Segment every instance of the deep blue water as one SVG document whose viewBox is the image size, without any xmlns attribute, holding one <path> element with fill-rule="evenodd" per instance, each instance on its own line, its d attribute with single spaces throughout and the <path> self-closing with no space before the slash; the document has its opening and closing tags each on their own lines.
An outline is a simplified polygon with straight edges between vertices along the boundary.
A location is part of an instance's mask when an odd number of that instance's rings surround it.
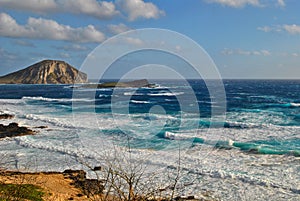
<svg viewBox="0 0 300 201">
<path fill-rule="evenodd" d="M 200 80 L 189 80 L 189 84 L 174 80 L 165 81 L 153 81 L 161 86 L 157 88 L 123 89 L 100 89 L 96 90 L 70 87 L 70 85 L 0 85 L 0 99 L 21 99 L 28 105 L 33 105 L 37 108 L 41 107 L 54 108 L 58 109 L 57 115 L 67 113 L 95 112 L 99 114 L 111 114 L 113 105 L 113 113 L 124 114 L 129 113 L 135 116 L 137 122 L 145 122 L 159 119 L 164 115 L 167 120 L 162 130 L 149 138 L 134 137 L 136 147 L 145 147 L 145 141 L 151 141 L 149 146 L 158 148 L 162 144 L 172 142 L 173 137 L 167 137 L 166 132 L 176 135 L 177 134 L 188 133 L 192 130 L 207 128 L 212 124 L 211 119 L 212 108 L 218 105 L 210 94 L 204 82 Z M 223 148 L 235 148 L 245 151 L 264 154 L 290 154 L 299 157 L 300 146 L 299 131 L 300 125 L 300 80 L 223 80 L 226 94 L 226 119 L 218 123 L 216 128 L 226 132 L 229 137 L 232 133 L 233 144 L 226 141 L 216 142 L 216 147 Z M 122 136 L 128 134 L 116 128 L 108 130 L 103 128 L 102 132 L 108 135 Z M 197 144 L 207 143 L 202 137 L 194 137 L 192 143 Z M 180 127 L 183 121 L 182 114 L 188 119 L 186 124 Z M 267 137 L 262 137 L 260 132 L 268 133 Z M 159 108 L 151 112 L 154 106 L 162 106 Z M 195 94 L 196 101 L 190 99 Z M 241 135 L 241 139 L 237 137 L 237 133 Z M 94 97 L 89 97 L 92 92 Z M 195 110 L 199 109 L 199 113 Z"/>
</svg>

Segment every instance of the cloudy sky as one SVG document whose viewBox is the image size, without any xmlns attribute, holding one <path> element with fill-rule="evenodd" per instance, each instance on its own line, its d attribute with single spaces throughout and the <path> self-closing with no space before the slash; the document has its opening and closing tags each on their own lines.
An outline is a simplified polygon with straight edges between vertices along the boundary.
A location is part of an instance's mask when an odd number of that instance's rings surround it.
<svg viewBox="0 0 300 201">
<path fill-rule="evenodd" d="M 86 57 L 92 50 L 107 39 L 115 35 L 132 29 L 151 28 L 160 28 L 172 30 L 188 36 L 204 48 L 215 62 L 223 78 L 300 78 L 300 0 L 294 0 L 116 0 L 112 1 L 88 0 L 0 0 L 0 76 L 23 68 L 43 59 L 57 59 L 66 61 L 75 67 L 79 68 Z M 130 37 L 127 42 L 138 45 L 140 41 Z"/>
</svg>

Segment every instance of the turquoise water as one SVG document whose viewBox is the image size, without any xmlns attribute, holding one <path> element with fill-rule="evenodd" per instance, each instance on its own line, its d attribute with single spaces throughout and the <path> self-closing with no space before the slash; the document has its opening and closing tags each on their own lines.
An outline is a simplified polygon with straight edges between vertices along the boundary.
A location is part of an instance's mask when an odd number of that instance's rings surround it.
<svg viewBox="0 0 300 201">
<path fill-rule="evenodd" d="M 155 82 L 161 86 L 157 88 L 123 89 L 118 89 L 117 93 L 110 89 L 101 89 L 94 91 L 93 99 L 87 97 L 91 89 L 72 88 L 68 85 L 0 85 L 0 99 L 7 101 L 11 100 L 23 105 L 26 118 L 31 115 L 41 115 L 45 116 L 43 120 L 47 122 L 47 114 L 56 117 L 72 114 L 89 113 L 96 113 L 99 122 L 113 119 L 120 122 L 127 122 L 126 125 L 104 128 L 99 127 L 99 132 L 121 144 L 129 138 L 133 147 L 159 150 L 171 147 L 178 140 L 192 143 L 186 143 L 188 147 L 197 144 L 207 144 L 219 148 L 234 149 L 257 154 L 283 154 L 299 156 L 300 146 L 299 132 L 300 124 L 300 81 L 290 80 L 225 80 L 224 84 L 226 92 L 227 108 L 226 120 L 214 123 L 212 128 L 211 112 L 214 105 L 204 82 L 199 80 L 189 80 L 190 86 L 177 81 L 165 81 L 159 80 Z M 214 131 L 212 135 L 225 134 L 226 139 L 209 138 L 201 136 L 201 131 L 209 128 Z M 187 98 L 194 94 L 198 102 L 193 102 Z M 159 111 L 150 112 L 154 106 L 160 106 Z M 30 111 L 25 111 L 29 106 L 39 109 Z M 122 115 L 128 113 L 131 117 L 130 121 Z M 6 104 L 8 110 L 13 110 L 10 105 Z M 199 109 L 199 114 L 194 112 L 195 108 Z M 77 94 L 74 100 L 74 90 Z M 111 107 L 116 108 L 113 112 Z M 193 90 L 188 90 L 189 86 Z M 129 103 L 125 102 L 128 98 Z M 67 128 L 68 124 L 63 126 Z M 70 129 L 74 127 L 70 125 Z"/>
</svg>

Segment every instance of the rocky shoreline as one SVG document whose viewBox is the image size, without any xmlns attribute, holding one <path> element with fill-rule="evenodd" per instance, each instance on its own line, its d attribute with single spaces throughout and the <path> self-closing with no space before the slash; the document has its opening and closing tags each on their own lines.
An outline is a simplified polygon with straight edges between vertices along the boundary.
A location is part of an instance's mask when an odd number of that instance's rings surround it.
<svg viewBox="0 0 300 201">
<path fill-rule="evenodd" d="M 0 185 L 21 185 L 28 184 L 36 186 L 44 193 L 43 200 L 47 201 L 58 200 L 79 200 L 85 201 L 90 200 L 89 197 L 93 196 L 100 195 L 103 189 L 101 184 L 97 181 L 86 179 L 84 171 L 78 170 L 67 170 L 61 173 L 59 172 L 46 172 L 30 173 L 14 171 L 0 171 Z M 15 199 L 15 196 L 19 196 L 18 195 L 10 195 L 10 199 Z M 0 193 L 0 201 L 1 199 L 1 191 Z"/>
<path fill-rule="evenodd" d="M 86 174 L 83 170 L 66 170 L 63 172 L 39 172 L 35 173 L 14 171 L 4 171 L 0 169 L 0 185 L 18 185 L 29 184 L 39 187 L 44 194 L 43 200 L 47 201 L 60 200 L 75 200 L 79 201 L 98 200 L 106 200 L 108 201 L 119 200 L 119 198 L 112 195 L 104 198 L 104 181 L 93 179 L 87 179 Z M 186 201 L 202 201 L 213 200 L 211 199 L 198 199 L 193 196 L 179 196 L 171 200 Z M 141 196 L 141 200 L 163 201 L 167 201 L 169 199 L 160 198 L 144 199 L 143 200 Z M 1 191 L 0 193 L 0 201 L 1 199 Z"/>
<path fill-rule="evenodd" d="M 0 140 L 1 138 L 12 137 L 28 135 L 34 135 L 36 132 L 28 128 L 23 126 L 19 126 L 18 123 L 14 122 L 13 122 L 6 125 L 0 124 Z M 14 115 L 3 113 L 4 114 L 0 114 L 0 120 L 7 119 L 13 119 L 14 117 Z"/>
<path fill-rule="evenodd" d="M 34 185 L 41 189 L 44 194 L 43 200 L 80 200 L 84 201 L 92 198 L 96 198 L 102 201 L 105 194 L 105 188 L 104 186 L 105 180 L 88 179 L 84 170 L 66 170 L 62 172 L 35 172 L 37 173 L 14 171 L 4 170 L 0 168 L 0 186 L 11 185 L 19 186 L 17 185 Z M 30 128 L 22 126 L 15 122 L 12 122 L 7 125 L 0 124 L 0 140 L 4 138 L 10 138 L 27 135 L 34 135 L 38 132 Z M 11 114 L 0 112 L 0 120 L 12 120 L 15 116 Z M 200 200 L 204 199 L 197 199 L 193 196 L 175 197 L 173 200 L 189 200 L 191 201 Z M 105 197 L 105 199 L 110 201 L 115 200 L 113 195 L 109 195 L 109 197 Z M 102 171 L 102 167 L 95 167 L 92 171 Z M 48 127 L 42 126 L 33 127 L 31 128 L 43 129 Z M 153 201 L 159 200 L 161 201 L 166 199 L 160 198 L 152 198 Z M 3 191 L 2 193 L 0 188 L 0 201 Z M 140 198 L 144 198 L 142 194 Z"/>
</svg>

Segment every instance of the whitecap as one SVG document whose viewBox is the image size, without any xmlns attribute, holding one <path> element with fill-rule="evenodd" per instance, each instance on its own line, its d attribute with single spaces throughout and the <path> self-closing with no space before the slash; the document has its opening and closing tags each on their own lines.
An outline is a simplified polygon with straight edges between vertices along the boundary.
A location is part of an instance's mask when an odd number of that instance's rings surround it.
<svg viewBox="0 0 300 201">
<path fill-rule="evenodd" d="M 175 96 L 182 95 L 185 93 L 183 92 L 173 92 L 175 93 L 168 92 L 164 92 L 162 93 L 158 93 L 148 94 L 146 95 L 153 96 Z"/>
<path fill-rule="evenodd" d="M 134 96 L 132 95 L 137 96 L 141 96 L 146 95 L 141 93 L 137 93 L 134 91 L 132 92 L 124 92 L 123 94 L 126 96 Z"/>
<path fill-rule="evenodd" d="M 92 102 L 96 100 L 93 99 L 88 99 L 84 98 L 80 99 L 68 98 L 52 98 L 40 97 L 42 96 L 38 97 L 28 97 L 24 96 L 23 98 L 22 96 L 22 100 L 29 101 L 37 101 L 54 102 Z"/>
<path fill-rule="evenodd" d="M 295 107 L 300 107 L 300 103 L 290 103 L 290 106 Z"/>
<path fill-rule="evenodd" d="M 143 101 L 135 100 L 131 100 L 132 103 L 143 104 L 147 104 L 151 102 L 148 101 Z"/>
</svg>

